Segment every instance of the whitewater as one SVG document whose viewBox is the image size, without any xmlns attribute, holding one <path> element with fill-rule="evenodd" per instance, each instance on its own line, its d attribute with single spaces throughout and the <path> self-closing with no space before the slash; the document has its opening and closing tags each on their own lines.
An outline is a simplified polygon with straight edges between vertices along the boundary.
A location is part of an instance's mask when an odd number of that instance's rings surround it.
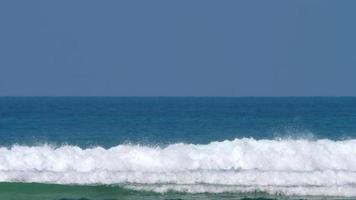
<svg viewBox="0 0 356 200">
<path fill-rule="evenodd" d="M 48 145 L 32 146 L 14 145 L 10 147 L 0 147 L 0 182 L 28 182 L 66 184 L 95 185 L 99 184 L 118 185 L 131 189 L 161 192 L 173 191 L 193 193 L 249 192 L 258 191 L 274 194 L 296 195 L 337 196 L 352 197 L 356 196 L 356 140 L 341 140 L 337 141 L 326 139 L 317 140 L 297 139 L 263 139 L 244 138 L 204 144 L 188 144 L 180 143 L 163 146 L 151 146 L 127 144 L 123 144 L 108 148 L 99 147 L 83 148 L 69 145 L 55 146 Z"/>
</svg>

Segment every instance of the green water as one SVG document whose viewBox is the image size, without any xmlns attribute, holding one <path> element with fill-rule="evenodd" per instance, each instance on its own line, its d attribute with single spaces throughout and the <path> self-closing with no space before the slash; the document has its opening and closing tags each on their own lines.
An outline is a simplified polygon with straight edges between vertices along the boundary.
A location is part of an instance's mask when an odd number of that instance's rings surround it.
<svg viewBox="0 0 356 200">
<path fill-rule="evenodd" d="M 131 190 L 119 186 L 105 185 L 64 185 L 50 184 L 28 183 L 10 183 L 4 182 L 0 184 L 0 200 L 157 200 L 155 199 L 162 200 L 197 200 L 201 199 L 208 200 L 220 199 L 222 200 L 226 199 L 243 200 L 283 200 L 320 199 L 330 199 L 337 200 L 346 199 L 348 198 L 328 197 L 295 197 L 279 195 L 269 195 L 261 192 L 237 194 L 238 193 L 221 193 L 217 194 L 201 193 L 195 194 L 171 192 L 163 193 L 148 192 Z"/>
</svg>

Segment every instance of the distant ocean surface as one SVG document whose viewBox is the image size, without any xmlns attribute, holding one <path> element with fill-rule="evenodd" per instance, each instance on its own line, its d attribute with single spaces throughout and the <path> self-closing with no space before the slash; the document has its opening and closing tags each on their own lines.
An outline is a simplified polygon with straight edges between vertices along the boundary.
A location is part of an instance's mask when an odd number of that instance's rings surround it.
<svg viewBox="0 0 356 200">
<path fill-rule="evenodd" d="M 0 200 L 113 200 L 194 199 L 356 199 L 356 97 L 248 97 L 240 98 L 218 97 L 0 97 Z"/>
</svg>

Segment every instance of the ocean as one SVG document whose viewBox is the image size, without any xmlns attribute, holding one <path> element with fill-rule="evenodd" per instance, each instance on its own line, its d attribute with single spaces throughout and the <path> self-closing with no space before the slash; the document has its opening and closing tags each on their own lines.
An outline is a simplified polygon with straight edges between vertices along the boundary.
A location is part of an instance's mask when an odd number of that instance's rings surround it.
<svg viewBox="0 0 356 200">
<path fill-rule="evenodd" d="M 0 200 L 105 200 L 202 199 L 241 199 L 245 200 L 260 199 L 356 199 L 356 97 L 350 97 L 141 97 L 0 97 Z"/>
</svg>

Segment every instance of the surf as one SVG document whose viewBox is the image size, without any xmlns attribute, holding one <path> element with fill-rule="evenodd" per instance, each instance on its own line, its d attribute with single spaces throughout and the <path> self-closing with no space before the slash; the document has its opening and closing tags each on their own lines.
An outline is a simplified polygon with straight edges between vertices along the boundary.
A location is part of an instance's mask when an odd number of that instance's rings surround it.
<svg viewBox="0 0 356 200">
<path fill-rule="evenodd" d="M 29 146 L 14 145 L 10 147 L 0 147 L 0 182 L 8 182 L 61 184 L 68 185 L 72 184 L 81 185 L 115 185 L 132 190 L 157 192 L 162 193 L 173 191 L 191 193 L 219 193 L 230 192 L 234 193 L 259 191 L 271 194 L 298 195 L 355 197 L 356 193 L 356 140 L 335 141 L 326 139 L 320 140 L 291 139 L 258 140 L 251 138 L 240 139 L 212 142 L 208 144 L 189 144 L 179 143 L 166 146 L 155 146 L 123 144 L 108 148 L 99 147 L 81 148 L 77 146 L 65 145 L 56 147 L 51 145 Z"/>
</svg>

